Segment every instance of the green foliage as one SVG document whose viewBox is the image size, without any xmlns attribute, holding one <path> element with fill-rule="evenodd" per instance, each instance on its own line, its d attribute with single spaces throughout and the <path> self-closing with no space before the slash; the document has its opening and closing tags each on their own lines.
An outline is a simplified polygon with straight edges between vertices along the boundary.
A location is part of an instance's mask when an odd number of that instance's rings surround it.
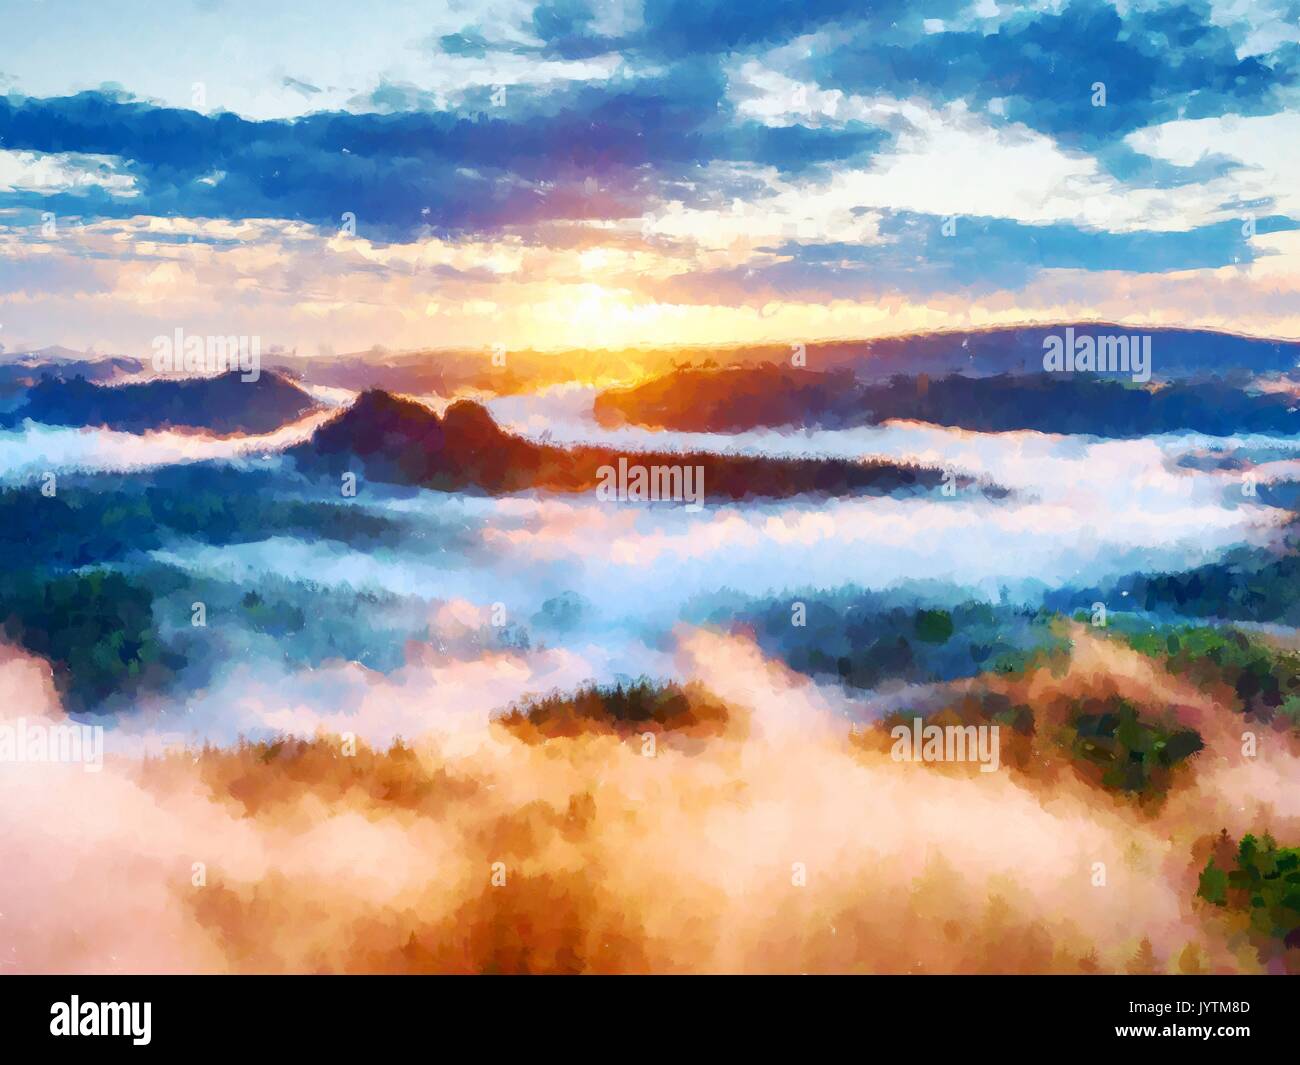
<svg viewBox="0 0 1300 1065">
<path fill-rule="evenodd" d="M 1143 719 L 1129 700 L 1113 697 L 1106 700 L 1087 700 L 1073 705 L 1063 739 L 1064 744 L 1075 758 L 1100 768 L 1102 785 L 1120 791 L 1148 794 L 1163 792 L 1168 785 L 1172 768 L 1202 749 L 1203 741 L 1197 732 Z"/>
<path fill-rule="evenodd" d="M 1050 669 L 1054 675 L 1063 675 L 1069 668 L 1069 649 L 1066 641 L 1056 638 L 1042 646 L 1025 648 L 1009 648 L 998 653 L 988 665 L 988 671 L 1002 675 L 1022 677 L 1038 669 Z"/>
<path fill-rule="evenodd" d="M 940 644 L 946 642 L 952 635 L 954 631 L 954 626 L 951 614 L 947 611 L 939 609 L 918 611 L 916 616 L 915 627 L 917 638 L 925 642 Z"/>
<path fill-rule="evenodd" d="M 739 620 L 752 626 L 765 653 L 781 657 L 792 669 L 809 675 L 835 677 L 851 689 L 870 689 L 890 680 L 924 683 L 970 677 L 986 671 L 1014 673 L 1033 660 L 1040 649 L 1063 649 L 1066 643 L 1052 630 L 1050 614 L 1026 608 L 973 600 L 940 605 L 906 589 L 880 592 L 849 587 L 836 592 L 801 590 L 771 598 L 726 600 L 700 616 L 707 623 L 730 626 Z M 795 601 L 805 605 L 804 625 L 792 624 L 791 606 Z"/>
<path fill-rule="evenodd" d="M 77 567 L 121 559 L 133 552 L 154 550 L 164 545 L 168 533 L 216 544 L 258 541 L 274 535 L 295 535 L 365 545 L 396 539 L 398 528 L 394 521 L 349 505 L 274 498 L 269 481 L 259 475 L 230 470 L 180 468 L 154 474 L 152 484 L 139 479 L 125 484 L 107 477 L 81 484 L 61 484 L 56 497 L 42 497 L 36 488 L 0 488 L 0 551 L 31 564 Z"/>
<path fill-rule="evenodd" d="M 1300 555 L 1292 547 L 1288 553 L 1277 556 L 1246 548 L 1231 552 L 1223 559 L 1181 573 L 1134 576 L 1120 586 L 1128 592 L 1127 600 L 1134 608 L 1152 612 L 1171 609 L 1186 617 L 1213 617 L 1256 622 L 1280 622 L 1293 625 L 1300 624 Z"/>
<path fill-rule="evenodd" d="M 270 635 L 280 636 L 293 632 L 301 631 L 305 625 L 306 617 L 302 608 L 282 600 L 267 602 L 257 591 L 249 591 L 242 597 L 241 606 L 248 622 L 256 631 Z"/>
<path fill-rule="evenodd" d="M 1202 688 L 1221 684 L 1235 690 L 1238 710 L 1270 721 L 1278 714 L 1296 723 L 1300 718 L 1300 655 L 1271 648 L 1236 629 L 1205 626 L 1187 626 L 1128 634 L 1125 639 L 1139 652 L 1163 659 L 1167 671 L 1187 678 Z"/>
<path fill-rule="evenodd" d="M 1200 878 L 1198 895 L 1214 905 L 1248 915 L 1252 932 L 1259 938 L 1289 947 L 1300 946 L 1300 847 L 1280 847 L 1268 833 L 1261 838 L 1248 833 L 1241 840 L 1233 861 L 1223 863 L 1230 868 L 1221 868 L 1218 863 L 1223 857 L 1211 856 Z"/>
<path fill-rule="evenodd" d="M 54 575 L 37 571 L 8 572 L 0 576 L 0 617 L 6 636 L 33 653 L 49 659 L 54 664 L 56 681 L 71 711 L 94 709 L 114 693 L 162 685 L 185 663 L 182 657 L 165 649 L 156 637 L 152 613 L 153 597 L 149 590 L 108 569 Z"/>
<path fill-rule="evenodd" d="M 1198 895 L 1215 905 L 1222 906 L 1226 905 L 1229 880 L 1228 872 L 1217 867 L 1215 863 L 1215 858 L 1211 857 L 1206 867 L 1201 874 L 1199 880 Z"/>
</svg>

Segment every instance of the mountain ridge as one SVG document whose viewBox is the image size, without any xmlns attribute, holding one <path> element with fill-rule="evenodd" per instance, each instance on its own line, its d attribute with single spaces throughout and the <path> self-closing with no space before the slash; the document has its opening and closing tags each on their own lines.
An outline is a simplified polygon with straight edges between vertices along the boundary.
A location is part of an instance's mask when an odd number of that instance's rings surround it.
<svg viewBox="0 0 1300 1065">
<path fill-rule="evenodd" d="M 211 431 L 217 433 L 268 433 L 312 411 L 318 404 L 297 384 L 274 372 L 264 372 L 254 381 L 244 381 L 237 371 L 209 377 L 159 378 L 112 385 L 93 382 L 80 375 L 65 379 L 47 375 L 27 390 L 24 402 L 4 417 L 3 424 L 12 429 L 28 419 L 45 424 L 75 427 L 101 427 L 130 433 L 173 428 Z"/>
<path fill-rule="evenodd" d="M 886 462 L 859 462 L 845 459 L 777 458 L 692 452 L 641 452 L 586 445 L 572 448 L 536 443 L 503 430 L 482 405 L 464 399 L 451 404 L 441 417 L 420 403 L 371 389 L 336 417 L 318 428 L 310 439 L 286 451 L 303 472 L 337 476 L 351 472 L 375 481 L 449 491 L 479 490 L 494 495 L 538 489 L 571 493 L 592 491 L 602 482 L 602 467 L 618 467 L 620 459 L 647 467 L 699 467 L 704 471 L 702 494 L 713 499 L 780 498 L 807 493 L 834 495 L 911 493 L 933 490 L 944 482 L 943 470 Z M 960 484 L 971 484 L 970 478 L 957 478 Z"/>
</svg>

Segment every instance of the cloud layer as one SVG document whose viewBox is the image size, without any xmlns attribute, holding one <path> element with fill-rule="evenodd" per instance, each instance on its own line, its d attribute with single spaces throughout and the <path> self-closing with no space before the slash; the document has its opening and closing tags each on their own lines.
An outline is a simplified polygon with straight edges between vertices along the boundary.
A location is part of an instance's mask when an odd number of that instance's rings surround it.
<svg viewBox="0 0 1300 1065">
<path fill-rule="evenodd" d="M 935 0 L 924 4 L 620 2 L 499 3 L 436 7 L 421 22 L 395 7 L 344 48 L 329 47 L 353 25 L 346 9 L 300 25 L 244 4 L 217 28 L 201 8 L 122 45 L 145 62 L 110 78 L 81 27 L 51 26 L 39 5 L 18 16 L 16 33 L 39 46 L 7 73 L 8 95 L 0 98 L 0 312 L 5 342 L 100 344 L 136 353 L 165 325 L 254 333 L 290 346 L 599 346 L 879 334 L 935 325 L 1110 314 L 1116 304 L 1167 320 L 1297 335 L 1296 313 L 1276 306 L 1297 289 L 1295 166 L 1298 36 L 1283 6 L 1090 0 L 1014 7 Z M 1189 293 L 1204 287 L 1220 295 L 1211 310 Z M 40 63 L 41 49 L 61 44 L 60 61 Z M 1069 300 L 1044 299 L 1044 286 L 1067 288 Z"/>
</svg>

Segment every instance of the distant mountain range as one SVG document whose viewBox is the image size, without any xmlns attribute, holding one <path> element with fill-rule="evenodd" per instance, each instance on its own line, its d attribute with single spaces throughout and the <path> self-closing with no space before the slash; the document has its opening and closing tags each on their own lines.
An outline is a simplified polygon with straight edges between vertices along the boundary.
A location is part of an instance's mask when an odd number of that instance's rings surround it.
<svg viewBox="0 0 1300 1065">
<path fill-rule="evenodd" d="M 102 362 L 123 357 L 68 348 L 61 345 L 52 345 L 37 349 L 24 349 L 7 352 L 0 345 L 0 365 L 9 364 L 25 364 L 30 366 L 80 363 L 89 366 Z"/>
<path fill-rule="evenodd" d="M 1043 373 L 1044 340 L 1071 328 L 1078 337 L 1151 337 L 1152 375 L 1158 382 L 1210 377 L 1251 377 L 1300 371 L 1300 342 L 1194 329 L 1149 328 L 1105 322 L 1064 322 L 1046 325 L 1018 325 L 802 344 L 807 369 L 847 369 L 862 381 L 883 381 L 898 375 L 910 375 L 986 377 Z M 313 384 L 358 390 L 375 388 L 411 394 L 448 394 L 465 387 L 505 394 L 579 378 L 637 378 L 679 367 L 715 368 L 789 362 L 795 346 L 766 343 L 726 347 L 628 348 L 611 351 L 583 350 L 551 352 L 509 351 L 504 367 L 494 367 L 487 350 L 371 351 L 320 358 L 278 356 L 265 362 Z"/>
<path fill-rule="evenodd" d="M 1251 337 L 1202 329 L 1137 326 L 1113 323 L 1061 323 L 922 332 L 881 338 L 822 341 L 801 345 L 809 370 L 849 369 L 861 381 L 883 381 L 900 374 L 988 376 L 1042 373 L 1045 339 L 1071 328 L 1078 337 L 1150 336 L 1153 377 L 1159 381 L 1209 377 L 1243 377 L 1300 372 L 1300 341 Z M 632 380 L 680 367 L 713 368 L 768 363 L 789 364 L 794 345 L 769 343 L 727 346 L 639 347 L 614 350 L 580 349 L 556 352 L 511 349 L 499 366 L 487 348 L 433 349 L 393 352 L 381 348 L 340 355 L 303 356 L 276 351 L 263 355 L 262 366 L 311 384 L 361 391 L 376 388 L 396 393 L 449 395 L 466 388 L 506 394 L 570 380 Z M 6 381 L 22 375 L 84 376 L 88 380 L 116 379 L 116 374 L 146 372 L 145 362 L 120 356 L 96 356 L 56 346 L 20 353 L 0 354 L 0 394 Z"/>
<path fill-rule="evenodd" d="M 942 470 L 889 463 L 864 463 L 835 459 L 787 459 L 680 452 L 634 453 L 599 447 L 561 448 L 532 442 L 501 430 L 483 406 L 467 401 L 454 402 L 441 417 L 421 404 L 373 389 L 361 395 L 347 410 L 318 429 L 310 440 L 287 451 L 304 471 L 339 476 L 350 471 L 370 480 L 450 491 L 477 490 L 493 494 L 538 489 L 565 492 L 594 491 L 602 482 L 601 467 L 618 468 L 620 460 L 645 467 L 702 467 L 704 498 L 786 497 L 798 494 L 885 494 L 926 491 L 942 484 Z"/>
<path fill-rule="evenodd" d="M 636 387 L 606 390 L 595 402 L 595 414 L 606 425 L 629 423 L 676 430 L 732 432 L 759 427 L 846 427 L 903 418 L 984 431 L 1025 429 L 1122 437 L 1189 429 L 1219 436 L 1239 432 L 1294 433 L 1300 376 L 1300 342 L 1246 337 L 1204 330 L 1136 327 L 1094 323 L 1006 327 L 809 344 L 802 351 L 807 368 L 792 367 L 788 345 L 557 354 L 510 352 L 507 367 L 493 367 L 486 352 L 372 352 L 316 358 L 274 354 L 260 382 L 242 382 L 235 374 L 212 378 L 140 380 L 148 365 L 124 356 L 91 357 L 69 349 L 47 348 L 0 358 L 0 425 L 14 426 L 26 418 L 50 424 L 142 431 L 172 426 L 220 432 L 267 432 L 306 413 L 317 404 L 297 381 L 366 392 L 446 395 L 466 386 L 506 394 L 581 375 L 644 378 Z M 434 466 L 386 471 L 417 483 L 453 483 L 460 475 L 487 491 L 508 491 L 525 482 L 560 487 L 585 483 L 585 473 L 573 467 L 574 450 L 563 463 L 543 449 L 525 456 L 511 439 L 495 441 L 507 454 L 475 457 L 470 475 Z M 1074 337 L 1149 336 L 1151 385 L 1145 387 L 1126 376 L 1043 372 L 1044 341 L 1070 333 Z M 649 365 L 677 367 L 646 380 Z M 459 426 L 460 434 L 488 431 L 479 424 Z M 1265 392 L 1251 388 L 1262 377 L 1274 378 Z"/>
<path fill-rule="evenodd" d="M 101 427 L 130 432 L 175 428 L 199 429 L 220 433 L 267 433 L 310 412 L 317 404 L 299 385 L 275 373 L 262 373 L 256 381 L 243 381 L 237 371 L 211 377 L 175 379 L 161 378 L 118 385 L 98 384 L 79 375 L 66 379 L 47 375 L 27 390 L 25 402 L 3 417 L 3 424 L 13 428 L 26 419 L 52 425 Z"/>
<path fill-rule="evenodd" d="M 847 369 L 863 381 L 883 381 L 900 374 L 988 376 L 1042 373 L 1045 338 L 1072 329 L 1077 337 L 1150 336 L 1152 376 L 1158 380 L 1216 377 L 1244 377 L 1300 371 L 1300 342 L 1243 336 L 1209 330 L 1108 324 L 1064 323 L 916 333 L 884 338 L 816 342 L 802 345 L 808 370 Z M 460 388 L 479 388 L 504 394 L 572 379 L 634 379 L 681 366 L 712 368 L 773 362 L 789 365 L 793 344 L 762 344 L 725 347 L 635 348 L 608 351 L 578 350 L 563 352 L 509 351 L 503 367 L 493 367 L 489 350 L 435 350 L 395 353 L 377 351 L 325 357 L 276 356 L 265 361 L 309 383 L 359 390 L 375 388 L 411 394 L 449 394 Z"/>
<path fill-rule="evenodd" d="M 69 357 L 62 354 L 62 349 L 46 349 L 40 352 L 23 354 L 0 361 L 0 406 L 11 408 L 20 402 L 22 393 L 36 384 L 45 376 L 60 380 L 68 380 L 78 377 L 97 383 L 110 383 L 142 373 L 143 365 L 139 360 L 118 356 L 95 359 Z"/>
<path fill-rule="evenodd" d="M 935 379 L 923 374 L 895 377 L 883 382 L 861 382 L 846 370 L 824 373 L 769 364 L 755 367 L 718 369 L 682 369 L 629 388 L 607 390 L 594 401 L 594 414 L 603 425 L 633 424 L 681 431 L 733 432 L 756 428 L 789 426 L 835 428 L 876 424 L 892 419 L 912 420 L 987 432 L 1019 430 L 1129 437 L 1183 430 L 1224 436 L 1239 432 L 1290 434 L 1300 429 L 1295 396 L 1287 392 L 1256 392 L 1218 380 L 1179 382 L 1152 388 L 1076 373 L 971 377 L 955 374 Z"/>
<path fill-rule="evenodd" d="M 990 376 L 1002 374 L 1031 374 L 1043 372 L 1044 341 L 1050 336 L 1060 336 L 1069 327 L 1078 337 L 1147 336 L 1151 338 L 1153 376 L 1159 380 L 1239 374 L 1273 374 L 1300 370 L 1300 341 L 1256 338 L 1208 330 L 1138 326 L 1110 323 L 1061 323 L 1056 324 L 920 333 L 855 342 L 809 345 L 807 353 L 809 369 L 849 367 L 862 379 L 882 380 L 899 374 Z"/>
</svg>

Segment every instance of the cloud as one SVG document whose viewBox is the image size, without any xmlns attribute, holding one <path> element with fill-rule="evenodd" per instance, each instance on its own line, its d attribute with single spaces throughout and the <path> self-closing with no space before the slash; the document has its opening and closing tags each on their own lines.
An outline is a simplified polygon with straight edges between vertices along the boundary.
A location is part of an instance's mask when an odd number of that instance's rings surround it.
<svg viewBox="0 0 1300 1065">
<path fill-rule="evenodd" d="M 378 115 L 318 114 L 295 121 L 251 122 L 232 115 L 211 116 L 117 101 L 91 93 L 60 100 L 0 101 L 0 134 L 9 145 L 37 152 L 100 152 L 130 160 L 140 188 L 130 213 L 236 218 L 280 217 L 338 226 L 345 211 L 356 216 L 360 231 L 410 235 L 424 225 L 460 231 L 592 214 L 594 207 L 580 195 L 564 195 L 594 172 L 614 196 L 644 196 L 636 170 L 653 158 L 683 164 L 694 158 L 690 133 L 664 124 L 655 138 L 643 139 L 638 125 L 667 103 L 642 96 L 640 108 L 602 107 L 523 123 L 485 114 L 473 119 L 438 113 Z"/>
<path fill-rule="evenodd" d="M 667 278 L 652 289 L 663 298 L 686 302 L 717 299 L 724 292 L 736 301 L 762 305 L 775 297 L 815 299 L 818 292 L 840 298 L 870 298 L 885 283 L 895 290 L 918 294 L 965 289 L 983 293 L 1019 288 L 1042 271 L 1054 270 L 1121 271 L 1140 274 L 1213 268 L 1250 263 L 1268 252 L 1266 246 L 1243 235 L 1240 221 L 1224 221 L 1185 231 L 1105 232 L 1067 224 L 1028 225 L 1010 219 L 930 216 L 906 212 L 881 212 L 876 225 L 877 240 L 865 243 L 789 242 L 768 250 L 779 260 Z M 1300 224 L 1279 215 L 1258 219 L 1255 233 L 1264 234 L 1300 229 Z"/>
<path fill-rule="evenodd" d="M 1165 164 L 1191 169 L 1206 164 L 1208 147 L 1212 146 L 1215 159 L 1232 161 L 1236 211 L 1258 214 L 1269 207 L 1295 216 L 1300 214 L 1300 192 L 1294 177 L 1300 167 L 1300 113 L 1292 111 L 1268 115 L 1182 118 L 1133 132 L 1125 143 Z"/>
<path fill-rule="evenodd" d="M 1294 85 L 1299 71 L 1293 49 L 1282 48 L 1274 57 L 1239 57 L 1230 33 L 1206 18 L 1207 9 L 1199 4 L 1130 5 L 1124 13 L 1105 0 L 1072 0 L 1056 11 L 1026 11 L 1001 23 L 992 35 L 979 28 L 929 34 L 905 43 L 882 43 L 866 34 L 811 60 L 827 83 L 851 91 L 890 91 L 903 94 L 908 88 L 943 99 L 962 99 L 983 103 L 1001 99 L 1007 119 L 1051 135 L 1070 147 L 1095 147 L 1144 126 L 1178 117 L 1277 111 L 1285 99 L 1280 92 Z M 1094 105 L 1095 82 L 1105 85 L 1106 105 Z"/>
<path fill-rule="evenodd" d="M 1144 815 L 1066 776 L 1049 783 L 1005 772 L 961 776 L 895 761 L 850 744 L 834 698 L 761 655 L 749 640 L 683 629 L 677 639 L 678 668 L 728 700 L 733 722 L 723 736 L 690 746 L 665 735 L 650 758 L 640 745 L 599 734 L 532 746 L 465 716 L 386 757 L 342 755 L 337 739 L 268 754 L 242 747 L 159 760 L 112 756 L 99 774 L 51 764 L 9 765 L 0 777 L 0 832 L 7 862 L 24 875 L 0 880 L 0 913 L 24 915 L 7 936 L 6 970 L 18 972 L 655 971 L 1076 971 L 1086 955 L 1103 971 L 1122 971 L 1146 937 L 1163 968 L 1193 941 L 1220 966 L 1251 971 L 1253 965 L 1191 907 L 1197 869 L 1190 845 L 1219 826 L 1296 825 L 1297 807 L 1286 796 L 1295 758 L 1280 752 L 1249 766 L 1207 757 L 1157 815 Z M 59 712 L 38 665 L 9 653 L 0 664 L 0 705 L 37 704 Z M 415 716 L 433 693 L 360 676 L 353 685 L 398 715 Z M 1096 862 L 1105 865 L 1105 888 L 1095 886 Z M 525 939 L 498 932 L 527 926 Z"/>
<path fill-rule="evenodd" d="M 536 7 L 532 27 L 553 51 L 569 55 L 614 48 L 660 56 L 728 53 L 810 33 L 841 20 L 863 34 L 890 30 L 902 22 L 919 33 L 924 18 L 950 16 L 962 8 L 962 0 L 925 0 L 921 3 L 891 0 L 864 5 L 853 0 L 810 0 L 797 4 L 766 0 L 736 5 L 725 0 L 643 0 L 640 23 L 628 22 L 621 34 L 614 26 L 599 26 L 596 13 L 602 6 L 586 0 L 549 0 Z"/>
<path fill-rule="evenodd" d="M 720 72 L 709 63 L 679 63 L 649 78 L 618 76 L 606 82 L 549 94 L 486 86 L 470 114 L 419 110 L 379 114 L 321 113 L 290 120 L 252 121 L 231 115 L 162 108 L 92 92 L 60 99 L 0 98 L 0 136 L 13 149 L 21 149 L 28 169 L 49 153 L 65 153 L 42 165 L 52 170 L 71 152 L 117 158 L 130 166 L 135 183 L 132 212 L 239 219 L 277 217 L 338 226 L 344 211 L 355 215 L 360 231 L 406 239 L 424 227 L 460 232 L 532 224 L 543 220 L 635 216 L 670 187 L 685 195 L 684 179 L 693 167 L 718 159 L 744 159 L 792 170 L 862 154 L 879 143 L 880 134 L 863 126 L 835 131 L 775 130 L 756 124 L 733 126 L 718 109 L 725 90 Z"/>
<path fill-rule="evenodd" d="M 65 428 L 27 422 L 18 430 L 0 430 L 0 482 L 12 484 L 38 480 L 45 472 L 141 470 L 176 463 L 222 459 L 255 461 L 273 452 L 308 438 L 314 430 L 334 413 L 326 409 L 262 436 L 215 437 L 207 434 L 166 431 L 134 433 L 97 429 Z"/>
<path fill-rule="evenodd" d="M 113 197 L 134 197 L 139 193 L 134 177 L 122 171 L 120 159 L 110 156 L 68 152 L 41 153 L 0 149 L 0 193 L 37 193 L 44 198 L 62 193 L 84 194 L 89 191 L 101 192 Z"/>
<path fill-rule="evenodd" d="M 1114 291 L 1117 276 L 1172 275 L 1146 305 L 1153 317 L 1285 333 L 1296 315 L 1262 278 L 1298 274 L 1291 245 L 1279 239 L 1300 215 L 1292 190 L 1296 56 L 1274 8 L 1254 15 L 1232 4 L 1111 6 L 1096 0 L 1014 11 L 951 3 L 885 5 L 680 2 L 560 3 L 492 3 L 463 26 L 456 12 L 440 12 L 409 46 L 430 69 L 376 68 L 368 50 L 355 68 L 333 72 L 293 50 L 260 77 L 297 100 L 290 114 L 271 117 L 161 105 L 112 86 L 65 95 L 0 97 L 0 210 L 8 209 L 0 256 L 6 323 L 41 342 L 141 344 L 180 317 L 305 347 L 547 345 L 795 340 L 1036 317 L 1059 310 L 1100 311 L 1088 293 Z M 1222 297 L 1201 302 L 1177 276 L 1194 272 Z M 1255 286 L 1249 299 L 1220 270 L 1236 268 Z M 37 220 L 55 214 L 61 245 L 47 238 Z M 1092 107 L 1092 81 L 1107 82 L 1107 106 Z M 195 232 L 208 224 L 244 230 L 237 235 Z M 948 217 L 958 216 L 955 239 L 939 238 Z M 332 35 L 351 25 L 348 18 L 312 33 Z M 117 222 L 118 239 L 92 230 Z M 386 34 L 411 31 L 403 17 Z"/>
<path fill-rule="evenodd" d="M 302 80 L 287 76 L 282 79 L 282 83 L 285 87 L 308 96 L 320 94 L 322 90 L 318 87 Z"/>
</svg>

